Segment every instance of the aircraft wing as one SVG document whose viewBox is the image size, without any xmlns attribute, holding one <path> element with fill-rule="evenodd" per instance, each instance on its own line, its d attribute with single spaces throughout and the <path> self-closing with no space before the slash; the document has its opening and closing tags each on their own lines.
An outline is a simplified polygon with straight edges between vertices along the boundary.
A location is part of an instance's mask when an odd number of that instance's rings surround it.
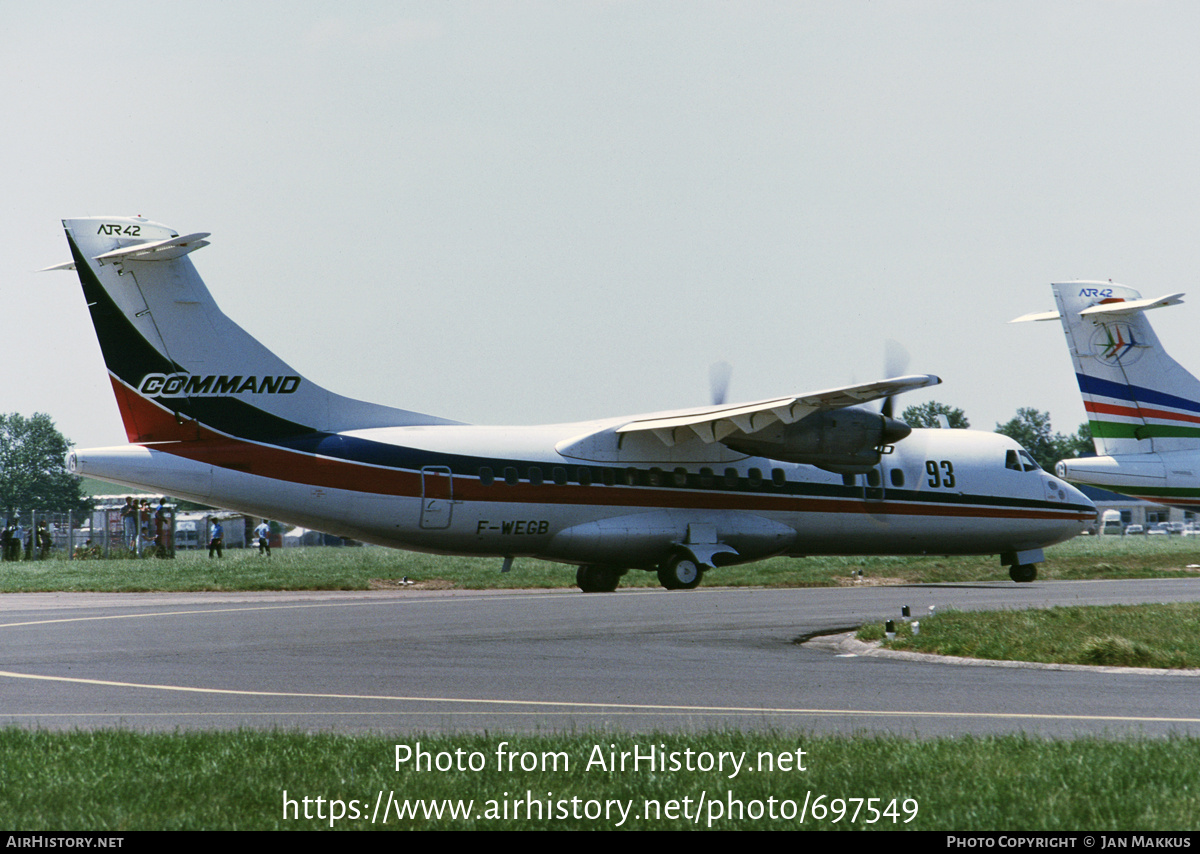
<svg viewBox="0 0 1200 854">
<path fill-rule="evenodd" d="M 617 428 L 617 434 L 645 432 L 652 433 L 670 447 L 695 435 L 706 443 L 716 442 L 736 433 L 747 435 L 755 433 L 777 422 L 792 424 L 817 411 L 842 409 L 905 392 L 940 384 L 941 379 L 933 375 L 910 375 L 880 381 L 743 404 L 714 406 L 681 414 L 664 414 L 635 419 Z"/>
</svg>

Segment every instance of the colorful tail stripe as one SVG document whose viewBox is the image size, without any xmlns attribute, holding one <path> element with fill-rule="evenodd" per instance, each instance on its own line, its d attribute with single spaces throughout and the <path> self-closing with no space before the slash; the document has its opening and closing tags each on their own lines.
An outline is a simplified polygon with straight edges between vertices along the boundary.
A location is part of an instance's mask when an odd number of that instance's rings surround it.
<svg viewBox="0 0 1200 854">
<path fill-rule="evenodd" d="M 1200 403 L 1145 387 L 1129 385 L 1078 373 L 1076 378 L 1085 397 L 1085 407 L 1091 417 L 1089 421 L 1093 436 L 1099 438 L 1121 438 L 1144 439 L 1159 437 L 1200 437 Z M 1097 401 L 1093 397 L 1105 397 L 1115 402 Z M 1106 415 L 1129 420 L 1113 420 L 1100 417 Z"/>
</svg>

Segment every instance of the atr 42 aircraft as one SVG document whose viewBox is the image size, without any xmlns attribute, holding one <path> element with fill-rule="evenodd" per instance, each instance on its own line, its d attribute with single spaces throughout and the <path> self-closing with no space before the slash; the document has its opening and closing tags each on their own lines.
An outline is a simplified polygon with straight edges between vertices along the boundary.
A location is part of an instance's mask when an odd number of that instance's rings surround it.
<svg viewBox="0 0 1200 854">
<path fill-rule="evenodd" d="M 1061 320 L 1098 456 L 1058 462 L 1057 475 L 1072 482 L 1094 485 L 1157 503 L 1195 511 L 1200 505 L 1200 381 L 1166 354 L 1145 316 L 1147 310 L 1181 304 L 1182 292 L 1145 300 L 1136 290 L 1109 282 L 1075 281 L 1052 285 L 1059 311 L 1025 315 L 1011 322 Z"/>
<path fill-rule="evenodd" d="M 131 446 L 75 451 L 68 460 L 72 472 L 394 547 L 425 552 L 502 557 L 504 571 L 518 555 L 577 565 L 577 582 L 584 591 L 613 591 L 628 569 L 653 570 L 668 589 L 693 588 L 707 569 L 780 555 L 849 554 L 998 554 L 1016 581 L 1032 581 L 1045 546 L 1071 538 L 1095 517 L 1095 508 L 1083 494 L 1037 467 L 1017 442 L 998 434 L 963 430 L 914 430 L 889 414 L 860 408 L 861 404 L 941 382 L 936 376 L 916 375 L 769 400 L 569 424 L 523 427 L 475 426 L 335 395 L 301 376 L 220 311 L 193 266 L 189 253 L 207 245 L 206 234 L 185 235 L 143 218 L 99 217 L 63 221 L 74 261 L 47 269 L 77 269 Z"/>
</svg>

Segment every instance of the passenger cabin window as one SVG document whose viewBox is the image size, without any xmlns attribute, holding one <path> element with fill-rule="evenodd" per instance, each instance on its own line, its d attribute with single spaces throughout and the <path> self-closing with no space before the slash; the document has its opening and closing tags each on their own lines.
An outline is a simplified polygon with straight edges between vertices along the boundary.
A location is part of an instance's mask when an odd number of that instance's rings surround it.
<svg viewBox="0 0 1200 854">
<path fill-rule="evenodd" d="M 842 481 L 844 486 L 851 487 L 855 486 L 857 482 L 857 475 L 849 473 L 844 473 L 842 476 Z"/>
<path fill-rule="evenodd" d="M 504 479 L 507 484 L 514 485 L 519 482 L 519 476 L 516 467 L 505 467 L 504 472 Z"/>
<path fill-rule="evenodd" d="M 543 484 L 543 474 L 540 467 L 530 467 L 528 474 L 528 479 L 531 484 L 538 485 Z"/>
<path fill-rule="evenodd" d="M 726 488 L 733 489 L 737 488 L 739 479 L 737 469 L 732 467 L 727 467 L 724 471 L 724 485 Z"/>
<path fill-rule="evenodd" d="M 479 469 L 479 478 L 482 485 L 492 485 L 494 482 L 494 474 L 492 468 L 484 466 Z"/>
<path fill-rule="evenodd" d="M 872 468 L 866 473 L 867 483 L 868 487 L 878 487 L 881 482 L 880 474 L 878 469 Z"/>
<path fill-rule="evenodd" d="M 751 488 L 760 488 L 763 482 L 763 476 L 761 470 L 757 468 L 750 468 L 748 472 L 749 481 Z"/>
<path fill-rule="evenodd" d="M 673 484 L 677 487 L 685 487 L 687 484 L 687 470 L 683 467 L 676 467 L 673 471 Z"/>
<path fill-rule="evenodd" d="M 898 488 L 903 487 L 905 482 L 904 473 L 902 469 L 896 468 L 890 469 L 889 476 L 891 485 Z"/>
<path fill-rule="evenodd" d="M 712 468 L 702 467 L 699 472 L 700 478 L 700 485 L 704 488 L 709 488 L 713 487 L 715 478 Z"/>
<path fill-rule="evenodd" d="M 591 485 L 592 481 L 592 476 L 589 467 L 579 467 L 577 470 L 577 479 L 579 484 L 585 486 Z"/>
<path fill-rule="evenodd" d="M 777 468 L 773 468 L 771 474 L 773 484 L 778 487 L 782 487 L 786 486 L 786 476 L 784 470 Z"/>
<path fill-rule="evenodd" d="M 552 470 L 552 477 L 555 483 L 559 485 L 565 485 L 568 481 L 568 477 L 565 468 L 561 467 L 554 467 Z"/>
</svg>

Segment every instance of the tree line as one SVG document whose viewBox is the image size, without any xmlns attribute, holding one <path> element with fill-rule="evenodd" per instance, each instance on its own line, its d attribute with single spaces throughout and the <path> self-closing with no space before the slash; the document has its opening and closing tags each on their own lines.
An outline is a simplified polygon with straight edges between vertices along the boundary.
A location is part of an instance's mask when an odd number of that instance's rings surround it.
<svg viewBox="0 0 1200 854">
<path fill-rule="evenodd" d="M 0 507 L 8 520 L 19 511 L 34 511 L 60 513 L 74 512 L 81 515 L 91 511 L 91 500 L 83 494 L 81 481 L 67 470 L 66 457 L 72 445 L 57 429 L 49 415 L 37 413 L 27 418 L 17 413 L 0 414 Z"/>
<path fill-rule="evenodd" d="M 1060 460 L 1095 455 L 1090 426 L 1085 421 L 1072 435 L 1053 431 L 1049 413 L 1030 408 L 1019 408 L 1015 417 L 1003 424 L 997 424 L 994 431 L 1012 438 L 1025 448 L 1043 469 L 1053 472 L 1055 464 Z M 945 417 L 950 428 L 967 429 L 970 425 L 963 410 L 935 401 L 906 408 L 900 418 L 913 427 L 943 427 L 939 416 Z"/>
</svg>

